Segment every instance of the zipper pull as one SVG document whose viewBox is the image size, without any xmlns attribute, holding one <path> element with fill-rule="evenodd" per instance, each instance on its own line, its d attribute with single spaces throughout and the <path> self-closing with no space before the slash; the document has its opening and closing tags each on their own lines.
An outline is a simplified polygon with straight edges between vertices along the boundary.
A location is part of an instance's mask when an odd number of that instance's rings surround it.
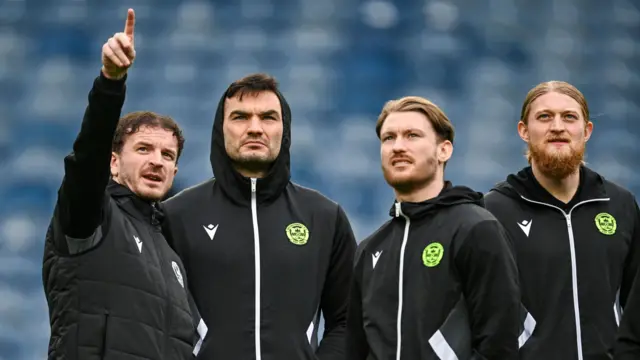
<svg viewBox="0 0 640 360">
<path fill-rule="evenodd" d="M 395 216 L 398 217 L 400 216 L 401 212 L 401 204 L 398 202 L 396 202 L 395 205 Z"/>
<path fill-rule="evenodd" d="M 251 178 L 251 191 L 252 193 L 256 193 L 257 183 L 257 179 L 255 178 Z"/>
</svg>

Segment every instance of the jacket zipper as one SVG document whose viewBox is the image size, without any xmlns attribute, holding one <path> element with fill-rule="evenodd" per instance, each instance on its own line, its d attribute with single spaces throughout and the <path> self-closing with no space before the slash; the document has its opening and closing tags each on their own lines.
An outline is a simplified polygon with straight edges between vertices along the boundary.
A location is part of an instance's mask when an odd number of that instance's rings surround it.
<svg viewBox="0 0 640 360">
<path fill-rule="evenodd" d="M 402 332 L 402 323 L 403 301 L 404 266 L 405 251 L 410 227 L 410 219 L 402 212 L 400 203 L 395 203 L 395 211 L 396 217 L 402 216 L 405 220 L 405 225 L 400 254 L 399 276 L 398 295 L 397 325 L 397 337 L 396 360 L 401 360 Z"/>
<path fill-rule="evenodd" d="M 257 212 L 257 178 L 251 178 L 251 207 L 254 241 L 254 254 L 255 282 L 255 312 L 254 316 L 255 320 L 254 326 L 255 340 L 255 355 L 256 360 L 261 360 L 261 325 L 260 327 L 261 319 L 261 269 L 260 246 Z"/>
<path fill-rule="evenodd" d="M 521 196 L 521 198 L 528 202 L 553 208 L 561 212 L 564 216 L 566 221 L 569 239 L 571 260 L 572 280 L 572 284 L 573 300 L 577 342 L 578 360 L 583 360 L 581 324 L 580 315 L 580 308 L 578 294 L 577 263 L 575 249 L 575 242 L 571 218 L 571 215 L 574 209 L 581 205 L 592 202 L 598 202 L 609 201 L 609 198 L 605 198 L 593 199 L 582 201 L 574 205 L 567 214 L 563 209 L 556 206 L 542 202 L 534 201 Z"/>
<path fill-rule="evenodd" d="M 104 326 L 101 352 L 100 359 L 104 359 L 106 357 L 107 345 L 108 327 L 110 315 L 108 310 L 105 310 L 104 317 L 105 322 Z"/>
</svg>

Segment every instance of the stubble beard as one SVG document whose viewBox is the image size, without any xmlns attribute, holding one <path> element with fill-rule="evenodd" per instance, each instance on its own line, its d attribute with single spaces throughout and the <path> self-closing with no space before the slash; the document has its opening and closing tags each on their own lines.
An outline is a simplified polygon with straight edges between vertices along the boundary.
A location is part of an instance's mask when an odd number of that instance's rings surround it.
<svg viewBox="0 0 640 360">
<path fill-rule="evenodd" d="M 529 144 L 529 151 L 531 155 L 532 163 L 534 162 L 541 173 L 549 177 L 556 179 L 563 179 L 578 171 L 578 170 L 583 163 L 585 150 L 585 143 L 580 144 L 576 147 L 570 145 L 569 154 L 559 152 L 553 153 L 545 149 L 546 143 L 541 144 Z"/>
<path fill-rule="evenodd" d="M 390 170 L 383 168 L 383 175 L 388 184 L 399 194 L 410 194 L 419 189 L 429 186 L 434 181 L 437 170 L 438 162 L 435 156 L 428 159 L 423 169 L 413 169 L 412 174 L 396 176 Z"/>
<path fill-rule="evenodd" d="M 241 169 L 248 172 L 253 173 L 264 173 L 266 174 L 275 160 L 275 158 L 270 153 L 265 155 L 257 154 L 253 154 L 245 155 L 239 154 L 235 157 L 231 159 L 237 169 Z"/>
</svg>

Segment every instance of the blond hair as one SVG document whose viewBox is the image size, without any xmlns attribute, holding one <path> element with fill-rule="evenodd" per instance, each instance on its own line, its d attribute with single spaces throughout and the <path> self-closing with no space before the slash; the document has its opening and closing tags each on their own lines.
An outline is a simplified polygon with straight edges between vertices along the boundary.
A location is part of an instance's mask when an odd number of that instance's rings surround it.
<svg viewBox="0 0 640 360">
<path fill-rule="evenodd" d="M 455 134 L 453 125 L 444 112 L 436 105 L 427 99 L 416 96 L 409 96 L 398 99 L 388 101 L 384 106 L 378 118 L 376 125 L 376 134 L 380 138 L 381 129 L 387 117 L 394 112 L 419 112 L 426 116 L 438 137 L 439 141 L 448 140 L 453 143 Z"/>
<path fill-rule="evenodd" d="M 526 126 L 531 108 L 531 104 L 540 97 L 550 92 L 554 92 L 568 96 L 575 100 L 580 106 L 585 123 L 590 122 L 590 115 L 587 101 L 583 94 L 574 86 L 564 81 L 547 81 L 537 85 L 528 92 L 522 106 L 520 119 Z M 529 164 L 531 164 L 532 156 L 528 148 L 525 155 Z"/>
</svg>

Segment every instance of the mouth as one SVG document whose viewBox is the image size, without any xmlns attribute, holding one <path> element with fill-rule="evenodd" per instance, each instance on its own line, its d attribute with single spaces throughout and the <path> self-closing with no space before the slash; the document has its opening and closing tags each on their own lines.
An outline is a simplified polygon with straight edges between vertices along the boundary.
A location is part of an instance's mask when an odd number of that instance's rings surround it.
<svg viewBox="0 0 640 360">
<path fill-rule="evenodd" d="M 565 144 L 569 144 L 569 140 L 565 139 L 551 139 L 546 142 L 557 146 Z"/>
<path fill-rule="evenodd" d="M 256 147 L 266 147 L 266 146 L 263 142 L 257 141 L 248 141 L 244 143 L 243 146 Z"/>
<path fill-rule="evenodd" d="M 141 176 L 147 180 L 154 183 L 162 183 L 163 179 L 162 177 L 156 174 L 145 174 Z"/>
<path fill-rule="evenodd" d="M 391 164 L 392 166 L 401 165 L 409 165 L 412 163 L 409 159 L 405 158 L 395 158 L 391 160 Z"/>
</svg>

